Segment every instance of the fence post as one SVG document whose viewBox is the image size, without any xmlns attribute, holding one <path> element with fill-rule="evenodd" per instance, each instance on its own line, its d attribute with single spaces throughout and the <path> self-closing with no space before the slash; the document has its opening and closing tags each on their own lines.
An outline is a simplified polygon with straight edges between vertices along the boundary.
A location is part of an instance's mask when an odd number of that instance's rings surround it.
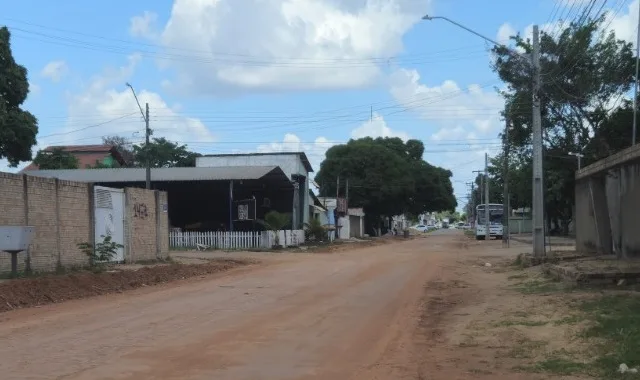
<svg viewBox="0 0 640 380">
<path fill-rule="evenodd" d="M 23 191 L 24 213 L 24 218 L 25 226 L 29 226 L 29 208 L 28 185 L 28 178 L 26 174 L 22 174 L 23 184 Z M 31 264 L 31 245 L 27 248 L 26 255 L 25 272 L 30 274 L 32 269 Z"/>
<path fill-rule="evenodd" d="M 59 183 L 59 179 L 55 177 L 54 182 L 55 211 L 56 215 L 56 239 L 57 261 L 57 269 L 62 267 L 61 255 L 62 253 L 61 241 L 60 220 L 61 215 L 60 214 Z"/>
</svg>

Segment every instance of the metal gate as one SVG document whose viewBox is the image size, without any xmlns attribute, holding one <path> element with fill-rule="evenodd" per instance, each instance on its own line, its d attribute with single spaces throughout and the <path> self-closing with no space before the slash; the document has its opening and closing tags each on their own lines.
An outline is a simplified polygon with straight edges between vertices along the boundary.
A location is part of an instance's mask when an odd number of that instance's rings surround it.
<svg viewBox="0 0 640 380">
<path fill-rule="evenodd" d="M 95 232 L 95 243 L 103 242 L 104 236 L 111 236 L 113 242 L 118 243 L 124 246 L 124 190 L 98 186 L 94 186 Z M 116 262 L 123 262 L 125 258 L 124 253 L 124 248 L 119 248 L 113 259 Z"/>
</svg>

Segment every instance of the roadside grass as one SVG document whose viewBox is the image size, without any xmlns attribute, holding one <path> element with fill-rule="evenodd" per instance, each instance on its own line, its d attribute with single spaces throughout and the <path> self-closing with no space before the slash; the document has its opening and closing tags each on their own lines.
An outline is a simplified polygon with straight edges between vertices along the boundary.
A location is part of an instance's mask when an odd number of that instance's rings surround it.
<svg viewBox="0 0 640 380">
<path fill-rule="evenodd" d="M 585 347 L 589 347 L 586 351 L 573 353 L 565 350 L 548 353 L 544 359 L 527 366 L 517 366 L 514 370 L 541 373 L 546 373 L 562 376 L 582 374 L 604 379 L 640 379 L 640 373 L 619 373 L 619 366 L 624 363 L 630 368 L 640 368 L 640 296 L 633 287 L 627 287 L 624 291 L 599 288 L 588 288 L 581 291 L 572 286 L 540 276 L 531 277 L 520 273 L 509 276 L 510 280 L 526 280 L 512 284 L 511 288 L 527 296 L 548 295 L 552 294 L 562 298 L 576 312 L 553 321 L 543 321 L 530 319 L 516 320 L 507 319 L 494 324 L 494 328 L 516 326 L 522 328 L 534 328 L 538 326 L 574 326 L 580 324 L 574 338 L 582 341 Z M 512 349 L 513 358 L 526 358 L 528 354 L 524 344 Z M 532 315 L 519 311 L 512 316 L 527 318 Z M 595 359 L 585 361 L 586 356 Z"/>
<path fill-rule="evenodd" d="M 583 302 L 580 308 L 593 324 L 582 332 L 583 337 L 597 342 L 595 349 L 599 356 L 592 364 L 600 371 L 603 378 L 612 379 L 638 378 L 637 374 L 628 374 L 628 378 L 618 373 L 619 365 L 623 363 L 632 368 L 640 366 L 640 295 L 627 293 L 604 295 L 596 299 Z"/>
</svg>

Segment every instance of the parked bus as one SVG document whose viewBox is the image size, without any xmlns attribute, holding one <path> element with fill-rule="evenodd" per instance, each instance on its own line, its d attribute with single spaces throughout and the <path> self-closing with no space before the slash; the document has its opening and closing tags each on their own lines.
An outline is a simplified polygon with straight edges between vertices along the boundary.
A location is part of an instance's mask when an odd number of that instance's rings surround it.
<svg viewBox="0 0 640 380">
<path fill-rule="evenodd" d="M 503 216 L 503 204 L 488 204 L 489 208 L 489 220 L 490 224 L 489 229 L 489 237 L 495 237 L 498 239 L 502 239 L 503 231 L 503 226 L 502 222 Z M 476 207 L 475 230 L 476 240 L 486 240 L 485 208 L 485 204 L 481 204 Z"/>
</svg>

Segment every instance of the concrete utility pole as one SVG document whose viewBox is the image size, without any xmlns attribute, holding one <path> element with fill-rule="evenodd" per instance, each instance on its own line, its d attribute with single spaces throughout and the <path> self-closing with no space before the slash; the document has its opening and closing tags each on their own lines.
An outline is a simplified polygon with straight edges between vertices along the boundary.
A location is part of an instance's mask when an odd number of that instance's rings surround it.
<svg viewBox="0 0 640 380">
<path fill-rule="evenodd" d="M 490 240 L 490 221 L 489 198 L 489 187 L 488 164 L 488 155 L 489 154 L 485 153 L 485 178 L 486 176 L 485 183 L 485 196 L 484 200 L 485 206 L 485 240 Z"/>
<path fill-rule="evenodd" d="M 536 257 L 542 257 L 546 254 L 545 249 L 544 210 L 543 163 L 543 148 L 540 97 L 540 91 L 541 83 L 540 79 L 539 34 L 539 29 L 537 25 L 533 25 L 532 65 L 534 70 L 533 77 L 533 123 L 532 127 L 533 157 L 533 185 L 532 198 L 533 202 L 532 213 L 533 235 L 533 255 Z"/>
<path fill-rule="evenodd" d="M 509 217 L 510 213 L 509 206 L 509 190 L 508 186 L 509 178 L 509 153 L 510 149 L 509 136 L 509 111 L 507 106 L 505 109 L 505 124 L 504 147 L 504 158 L 503 181 L 504 186 L 503 191 L 503 233 L 502 237 L 504 243 L 508 244 L 509 236 Z"/>
<path fill-rule="evenodd" d="M 637 119 L 638 97 L 638 80 L 640 60 L 640 7 L 639 5 L 638 14 L 638 25 L 636 45 L 636 63 L 635 67 L 634 88 L 634 101 L 633 118 L 632 141 L 632 145 L 635 145 L 636 141 L 637 128 Z"/>
<path fill-rule="evenodd" d="M 151 175 L 151 159 L 149 153 L 150 136 L 151 132 L 149 125 L 149 104 L 146 102 L 145 133 L 145 146 L 147 162 L 146 163 L 146 189 L 148 190 L 150 189 Z"/>
<path fill-rule="evenodd" d="M 545 255 L 544 219 L 544 213 L 542 159 L 542 135 L 540 101 L 540 71 L 539 48 L 539 26 L 533 25 L 533 50 L 531 59 L 513 49 L 512 49 L 454 21 L 445 17 L 437 17 L 426 15 L 421 19 L 426 20 L 442 19 L 467 31 L 495 45 L 503 48 L 513 56 L 525 59 L 532 66 L 533 72 L 533 134 L 532 138 L 533 146 L 533 202 L 532 206 L 533 226 L 533 254 L 537 257 L 541 257 Z"/>
<path fill-rule="evenodd" d="M 150 188 L 151 167 L 150 160 L 149 151 L 148 149 L 149 147 L 151 131 L 149 125 L 149 105 L 150 104 L 146 103 L 146 111 L 147 112 L 143 111 L 134 89 L 130 83 L 125 83 L 131 90 L 141 113 L 144 121 L 145 121 L 145 139 L 146 167 L 146 189 L 149 190 Z"/>
</svg>

